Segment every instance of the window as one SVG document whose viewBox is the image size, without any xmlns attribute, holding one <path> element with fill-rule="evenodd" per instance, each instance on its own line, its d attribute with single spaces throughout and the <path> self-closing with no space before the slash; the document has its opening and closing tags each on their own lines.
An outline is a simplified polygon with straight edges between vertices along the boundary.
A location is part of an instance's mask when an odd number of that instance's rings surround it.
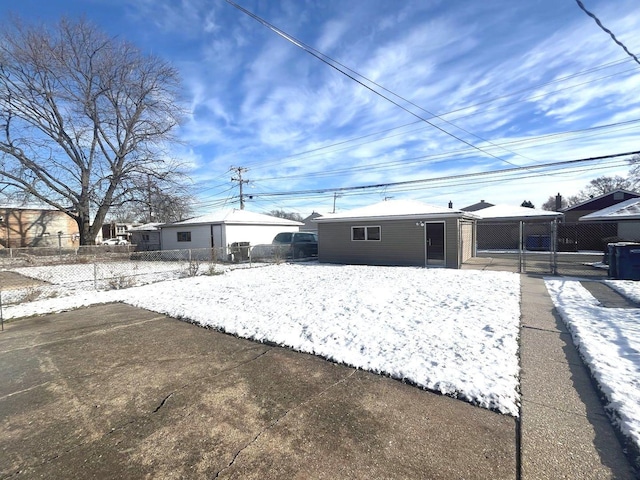
<svg viewBox="0 0 640 480">
<path fill-rule="evenodd" d="M 352 241 L 381 241 L 381 227 L 379 226 L 357 227 L 352 227 Z"/>
<path fill-rule="evenodd" d="M 301 242 L 299 243 L 306 242 L 317 242 L 317 238 L 315 234 L 309 233 L 299 233 L 294 236 L 296 242 Z"/>
<path fill-rule="evenodd" d="M 190 242 L 191 240 L 191 232 L 177 232 L 177 241 L 180 242 Z"/>
<path fill-rule="evenodd" d="M 149 242 L 150 238 L 150 235 L 148 234 L 142 234 L 142 240 L 145 242 Z"/>
</svg>

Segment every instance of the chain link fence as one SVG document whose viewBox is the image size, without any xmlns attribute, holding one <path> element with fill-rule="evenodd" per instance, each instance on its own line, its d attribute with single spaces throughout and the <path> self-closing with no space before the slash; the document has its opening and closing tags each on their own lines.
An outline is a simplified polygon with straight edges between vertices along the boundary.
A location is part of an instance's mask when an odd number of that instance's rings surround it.
<svg viewBox="0 0 640 480">
<path fill-rule="evenodd" d="M 477 226 L 477 248 L 476 259 L 485 259 L 491 263 L 491 268 L 508 270 L 524 273 L 534 273 L 573 276 L 607 277 L 606 253 L 608 242 L 623 240 L 617 236 L 617 225 L 588 223 L 582 224 L 568 224 L 552 221 L 506 221 L 504 222 L 479 222 Z"/>
<path fill-rule="evenodd" d="M 308 260 L 308 257 L 292 254 L 288 246 L 278 245 L 260 245 L 252 246 L 246 242 L 238 242 L 223 248 L 213 248 L 173 250 L 135 251 L 135 245 L 83 246 L 75 248 L 49 247 L 6 248 L 0 250 L 0 317 L 3 306 L 68 295 L 80 291 L 120 289 L 162 281 L 202 275 L 217 275 L 234 268 L 249 268 L 258 264 Z"/>
</svg>

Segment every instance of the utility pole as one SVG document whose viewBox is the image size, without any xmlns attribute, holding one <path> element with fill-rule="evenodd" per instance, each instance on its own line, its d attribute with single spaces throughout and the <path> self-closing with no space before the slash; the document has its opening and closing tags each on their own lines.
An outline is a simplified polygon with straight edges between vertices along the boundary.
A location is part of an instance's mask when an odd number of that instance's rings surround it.
<svg viewBox="0 0 640 480">
<path fill-rule="evenodd" d="M 336 199 L 343 196 L 341 195 L 343 194 L 339 194 L 336 192 L 334 192 L 333 199 L 333 211 L 330 213 L 335 213 L 336 207 Z"/>
<path fill-rule="evenodd" d="M 244 208 L 244 201 L 243 188 L 243 184 L 249 183 L 249 180 L 243 180 L 242 176 L 243 172 L 249 171 L 247 168 L 239 167 L 235 167 L 231 166 L 230 170 L 236 172 L 236 176 L 232 177 L 230 181 L 238 182 L 239 186 L 240 208 L 242 211 Z"/>
</svg>

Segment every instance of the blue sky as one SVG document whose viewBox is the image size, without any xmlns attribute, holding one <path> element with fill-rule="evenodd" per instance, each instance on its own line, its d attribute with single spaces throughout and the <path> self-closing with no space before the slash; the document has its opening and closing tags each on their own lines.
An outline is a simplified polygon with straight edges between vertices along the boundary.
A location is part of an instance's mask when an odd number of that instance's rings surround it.
<svg viewBox="0 0 640 480">
<path fill-rule="evenodd" d="M 231 181 L 230 166 L 245 166 L 246 208 L 259 213 L 279 208 L 306 216 L 314 210 L 323 214 L 333 209 L 334 192 L 294 195 L 285 193 L 429 179 L 640 150 L 640 67 L 571 0 L 488 1 L 460 0 L 354 0 L 296 1 L 236 0 L 242 7 L 368 79 L 359 79 L 406 109 L 394 104 L 352 80 L 222 0 L 24 0 L 0 4 L 0 19 L 12 11 L 27 20 L 55 21 L 61 17 L 83 15 L 109 33 L 129 40 L 142 49 L 172 62 L 182 73 L 185 105 L 190 113 L 177 133 L 182 141 L 172 153 L 191 165 L 197 213 L 237 204 L 238 189 Z M 436 205 L 462 207 L 484 199 L 492 203 L 520 204 L 525 198 L 539 207 L 551 194 L 575 195 L 590 179 L 602 175 L 627 175 L 627 165 L 619 159 L 561 169 L 531 171 L 340 192 L 335 209 L 340 210 L 374 203 L 386 197 L 415 199 Z M 584 4 L 633 52 L 640 55 L 640 3 L 635 0 L 584 0 Z"/>
</svg>

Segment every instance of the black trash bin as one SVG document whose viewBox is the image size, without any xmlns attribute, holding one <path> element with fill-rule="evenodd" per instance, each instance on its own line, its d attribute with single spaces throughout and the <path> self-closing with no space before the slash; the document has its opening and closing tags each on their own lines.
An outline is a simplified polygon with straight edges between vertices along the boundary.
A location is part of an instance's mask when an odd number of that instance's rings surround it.
<svg viewBox="0 0 640 480">
<path fill-rule="evenodd" d="M 616 279 L 629 280 L 640 280 L 640 243 L 618 243 L 616 247 Z"/>
</svg>

